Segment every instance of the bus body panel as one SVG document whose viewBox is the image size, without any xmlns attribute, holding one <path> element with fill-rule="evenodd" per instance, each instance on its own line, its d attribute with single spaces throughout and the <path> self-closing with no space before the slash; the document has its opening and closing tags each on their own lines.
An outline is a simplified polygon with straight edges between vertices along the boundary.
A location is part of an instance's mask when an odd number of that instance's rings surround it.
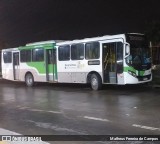
<svg viewBox="0 0 160 144">
<path fill-rule="evenodd" d="M 21 63 L 20 68 L 20 81 L 25 81 L 25 76 L 28 72 L 32 74 L 34 78 L 34 81 L 41 82 L 46 82 L 46 77 L 45 73 L 39 73 L 39 70 L 38 72 L 37 68 L 29 66 L 29 65 L 25 63 Z"/>
<path fill-rule="evenodd" d="M 58 71 L 58 82 L 62 82 L 75 83 L 87 83 L 87 77 L 88 73 L 92 71 L 97 71 L 95 72 L 101 73 L 101 64 L 99 65 L 88 65 L 88 61 L 90 60 L 76 60 L 78 61 L 74 60 L 76 61 L 58 61 L 57 69 Z"/>
</svg>

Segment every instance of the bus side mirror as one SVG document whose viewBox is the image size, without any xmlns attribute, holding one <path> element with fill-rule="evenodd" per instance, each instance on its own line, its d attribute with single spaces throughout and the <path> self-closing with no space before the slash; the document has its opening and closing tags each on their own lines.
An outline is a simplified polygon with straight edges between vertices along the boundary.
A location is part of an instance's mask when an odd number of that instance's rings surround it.
<svg viewBox="0 0 160 144">
<path fill-rule="evenodd" d="M 129 44 L 126 44 L 125 47 L 125 57 L 129 56 L 130 54 L 130 48 Z"/>
</svg>

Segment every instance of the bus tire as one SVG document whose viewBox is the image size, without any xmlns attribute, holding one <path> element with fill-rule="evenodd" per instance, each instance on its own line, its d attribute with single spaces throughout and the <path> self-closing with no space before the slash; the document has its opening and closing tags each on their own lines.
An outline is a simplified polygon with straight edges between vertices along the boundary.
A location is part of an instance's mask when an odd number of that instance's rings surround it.
<svg viewBox="0 0 160 144">
<path fill-rule="evenodd" d="M 28 87 L 32 87 L 34 84 L 34 79 L 32 74 L 31 73 L 27 73 L 25 77 L 25 82 Z"/>
<path fill-rule="evenodd" d="M 102 82 L 101 77 L 97 74 L 92 74 L 91 77 L 91 88 L 94 90 L 100 90 L 102 87 Z"/>
</svg>

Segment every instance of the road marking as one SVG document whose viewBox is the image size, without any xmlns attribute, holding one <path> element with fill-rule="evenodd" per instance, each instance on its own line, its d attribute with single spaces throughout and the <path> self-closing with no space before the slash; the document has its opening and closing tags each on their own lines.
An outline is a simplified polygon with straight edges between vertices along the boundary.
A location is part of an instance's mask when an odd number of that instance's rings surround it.
<svg viewBox="0 0 160 144">
<path fill-rule="evenodd" d="M 21 143 L 28 144 L 50 144 L 48 142 L 38 141 L 39 142 L 31 141 L 22 141 L 24 142 L 20 141 L 0 141 L 0 144 L 23 144 Z M 10 136 L 14 135 L 12 136 L 21 135 L 24 136 L 22 134 L 14 132 L 15 131 L 11 131 L 6 129 L 0 128 L 0 135 L 6 136 L 5 135 Z"/>
<path fill-rule="evenodd" d="M 52 113 L 57 114 L 61 114 L 63 112 L 55 111 L 48 111 L 37 109 L 29 109 L 31 108 L 27 109 L 30 111 L 41 112 Z"/>
<path fill-rule="evenodd" d="M 29 109 L 31 108 L 27 109 L 27 110 L 37 112 L 46 112 L 44 110 L 36 109 Z"/>
<path fill-rule="evenodd" d="M 20 134 L 6 129 L 0 128 L 0 135 L 22 135 Z"/>
<path fill-rule="evenodd" d="M 98 118 L 94 117 L 84 116 L 84 118 L 94 120 L 100 121 L 109 122 L 109 120 L 107 119 Z"/>
<path fill-rule="evenodd" d="M 17 106 L 17 108 L 21 110 L 25 110 L 37 112 L 44 112 L 48 113 L 61 114 L 63 112 L 57 111 L 47 111 L 39 109 L 33 109 L 29 107 L 25 107 Z"/>
<path fill-rule="evenodd" d="M 16 107 L 23 110 L 24 109 L 29 109 L 29 107 L 24 107 L 18 106 Z"/>
<path fill-rule="evenodd" d="M 160 130 L 160 128 L 158 128 L 146 126 L 134 124 L 131 126 L 136 127 L 145 129 L 152 130 Z"/>
<path fill-rule="evenodd" d="M 45 112 L 52 113 L 59 113 L 59 114 L 63 112 L 55 111 L 47 111 Z"/>
</svg>

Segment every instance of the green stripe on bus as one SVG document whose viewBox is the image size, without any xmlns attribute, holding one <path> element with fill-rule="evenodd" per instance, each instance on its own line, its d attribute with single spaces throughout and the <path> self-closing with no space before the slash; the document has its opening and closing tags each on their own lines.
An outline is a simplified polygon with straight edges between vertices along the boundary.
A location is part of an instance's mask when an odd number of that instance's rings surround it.
<svg viewBox="0 0 160 144">
<path fill-rule="evenodd" d="M 136 73 L 136 70 L 132 67 L 124 67 L 124 72 L 126 72 L 131 71 Z"/>
<path fill-rule="evenodd" d="M 46 72 L 46 70 L 44 62 L 28 62 L 27 65 L 34 68 L 38 71 L 39 74 L 45 74 Z"/>
<path fill-rule="evenodd" d="M 139 71 L 139 76 L 143 76 L 145 72 L 146 71 Z"/>
<path fill-rule="evenodd" d="M 31 46 L 22 46 L 17 49 L 21 50 L 34 49 L 39 48 L 50 49 L 54 48 L 55 44 L 56 43 L 53 43 L 49 44 L 42 44 Z"/>
<path fill-rule="evenodd" d="M 124 67 L 124 72 L 132 71 L 132 72 L 136 73 L 136 71 L 138 71 L 138 76 L 143 76 L 145 72 L 146 71 L 139 71 L 137 70 L 132 67 Z"/>
<path fill-rule="evenodd" d="M 34 68 L 38 71 L 39 74 L 46 74 L 46 72 L 45 63 L 43 62 L 28 62 L 27 65 Z M 54 65 L 52 67 L 52 65 L 49 65 L 49 70 L 48 68 L 49 72 L 49 73 L 54 73 L 55 74 L 57 79 L 57 69 L 56 65 Z M 54 67 L 54 72 L 53 71 L 53 67 L 54 66 Z"/>
</svg>

